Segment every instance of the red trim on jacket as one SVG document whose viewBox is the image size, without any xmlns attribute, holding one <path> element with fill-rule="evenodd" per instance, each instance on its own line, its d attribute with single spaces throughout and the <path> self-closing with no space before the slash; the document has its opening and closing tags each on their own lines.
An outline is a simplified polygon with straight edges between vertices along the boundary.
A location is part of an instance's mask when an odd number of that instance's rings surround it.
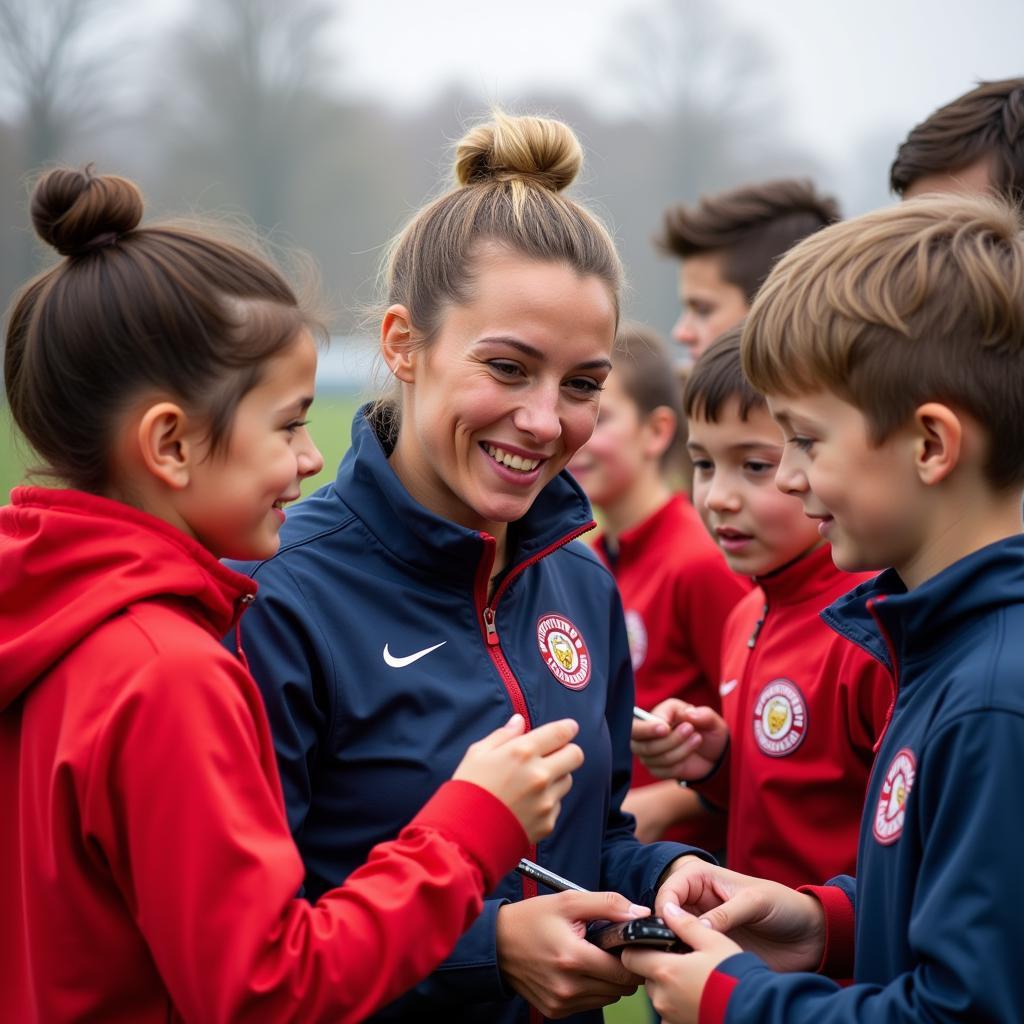
<svg viewBox="0 0 1024 1024">
<path fill-rule="evenodd" d="M 709 975 L 701 994 L 698 1015 L 698 1024 L 720 1024 L 724 1021 L 732 993 L 738 983 L 738 979 L 716 970 Z"/>
<path fill-rule="evenodd" d="M 835 979 L 847 979 L 853 977 L 855 941 L 855 917 L 854 908 L 847 894 L 839 887 L 832 885 L 808 885 L 800 887 L 797 891 L 811 895 L 818 900 L 824 910 L 826 930 L 825 945 L 821 960 L 816 968 L 817 972 Z"/>
</svg>

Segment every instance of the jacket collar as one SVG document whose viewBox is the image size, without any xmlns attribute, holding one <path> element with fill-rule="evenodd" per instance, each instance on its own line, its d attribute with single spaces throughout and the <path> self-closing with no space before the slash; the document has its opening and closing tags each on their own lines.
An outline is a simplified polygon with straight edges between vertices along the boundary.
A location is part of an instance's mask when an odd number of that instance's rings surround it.
<svg viewBox="0 0 1024 1024">
<path fill-rule="evenodd" d="M 390 466 L 388 453 L 366 406 L 359 409 L 353 421 L 352 445 L 339 467 L 335 487 L 340 500 L 354 512 L 382 546 L 399 559 L 423 573 L 461 583 L 474 580 L 487 535 L 465 528 L 433 513 L 412 498 Z M 564 470 L 542 490 L 525 516 L 509 526 L 509 571 L 593 526 L 589 503 L 576 481 Z"/>
<path fill-rule="evenodd" d="M 824 610 L 821 616 L 827 624 L 891 668 L 925 654 L 933 656 L 937 643 L 944 643 L 970 622 L 1007 604 L 1024 603 L 1024 535 L 1017 535 L 986 546 L 959 560 L 909 592 L 896 572 L 891 569 L 859 586 Z"/>
<path fill-rule="evenodd" d="M 822 594 L 830 590 L 835 584 L 836 578 L 848 575 L 835 566 L 832 560 L 830 544 L 825 543 L 807 552 L 780 569 L 764 576 L 755 577 L 755 581 L 765 594 L 767 601 L 774 606 L 793 606 L 818 600 Z M 856 577 L 850 577 L 850 587 L 854 585 Z"/>
</svg>

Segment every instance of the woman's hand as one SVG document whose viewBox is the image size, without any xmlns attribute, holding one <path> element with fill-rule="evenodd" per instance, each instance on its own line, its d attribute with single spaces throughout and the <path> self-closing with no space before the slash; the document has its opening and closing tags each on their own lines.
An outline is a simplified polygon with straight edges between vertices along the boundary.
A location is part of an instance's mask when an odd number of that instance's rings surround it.
<svg viewBox="0 0 1024 1024">
<path fill-rule="evenodd" d="M 614 893 L 564 892 L 554 895 L 541 896 L 502 906 L 497 915 L 497 944 L 498 964 L 507 983 L 546 1017 L 556 1019 L 574 1013 L 600 1008 L 634 992 L 642 980 L 625 968 L 618 957 L 599 949 L 585 939 L 586 923 L 599 919 L 618 921 L 647 916 L 651 910 L 631 904 L 625 897 Z"/>
</svg>

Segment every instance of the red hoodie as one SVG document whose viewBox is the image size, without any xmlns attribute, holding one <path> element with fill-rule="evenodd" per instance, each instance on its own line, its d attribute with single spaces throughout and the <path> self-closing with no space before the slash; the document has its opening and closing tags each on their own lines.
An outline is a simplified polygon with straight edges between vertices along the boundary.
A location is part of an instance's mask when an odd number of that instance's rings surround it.
<svg viewBox="0 0 1024 1024">
<path fill-rule="evenodd" d="M 192 1021 L 360 1020 L 436 967 L 482 907 L 482 895 L 527 851 L 527 837 L 510 811 L 489 793 L 468 783 L 447 783 L 392 843 L 377 846 L 366 864 L 314 905 L 295 897 L 303 883 L 303 865 L 289 833 L 268 725 L 258 690 L 243 665 L 219 644 L 257 588 L 255 582 L 222 566 L 205 549 L 166 523 L 129 507 L 81 492 L 18 488 L 0 514 L 0 1016 L 11 1021 Z"/>
</svg>

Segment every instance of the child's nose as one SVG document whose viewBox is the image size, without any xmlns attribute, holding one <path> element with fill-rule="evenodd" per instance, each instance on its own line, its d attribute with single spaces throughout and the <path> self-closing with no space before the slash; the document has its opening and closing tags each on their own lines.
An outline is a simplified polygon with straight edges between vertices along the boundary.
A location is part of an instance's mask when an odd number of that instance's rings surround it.
<svg viewBox="0 0 1024 1024">
<path fill-rule="evenodd" d="M 323 469 L 324 463 L 323 456 L 312 440 L 308 439 L 306 443 L 300 450 L 298 454 L 298 472 L 301 479 L 317 474 Z"/>
</svg>

